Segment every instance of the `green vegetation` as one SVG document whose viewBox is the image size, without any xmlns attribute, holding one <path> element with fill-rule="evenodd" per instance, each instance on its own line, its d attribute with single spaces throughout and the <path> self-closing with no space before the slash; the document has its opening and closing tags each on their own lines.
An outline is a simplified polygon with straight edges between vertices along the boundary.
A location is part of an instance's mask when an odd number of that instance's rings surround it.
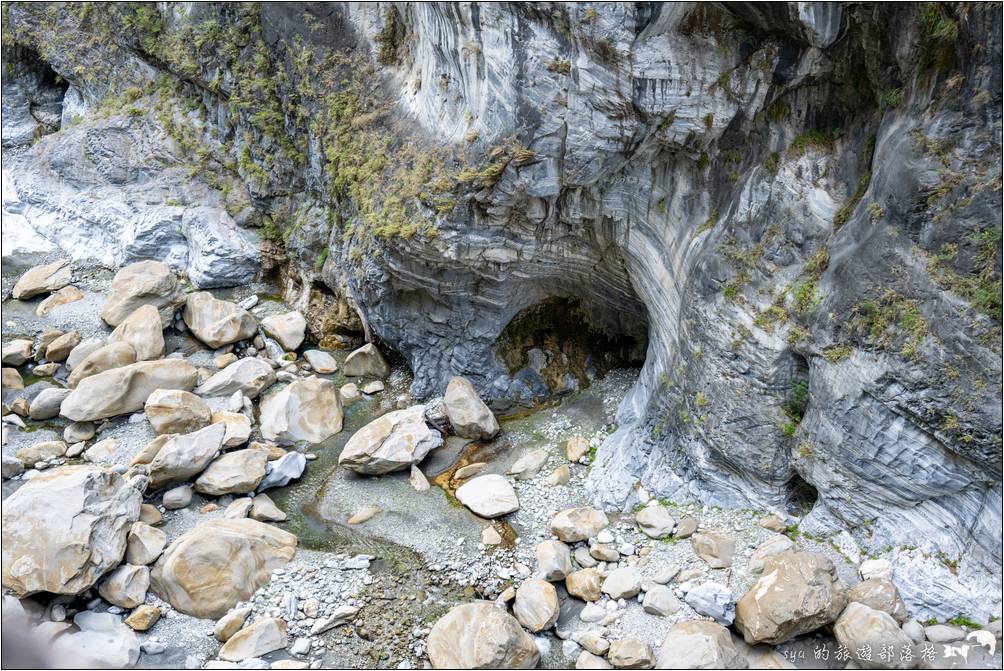
<svg viewBox="0 0 1004 671">
<path fill-rule="evenodd" d="M 548 64 L 547 68 L 549 71 L 564 75 L 569 75 L 571 70 L 571 65 L 569 60 L 556 57 Z"/>
<path fill-rule="evenodd" d="M 867 210 L 870 219 L 873 223 L 879 220 L 885 215 L 885 208 L 878 203 L 873 202 L 868 205 Z"/>
<path fill-rule="evenodd" d="M 779 152 L 772 152 L 765 160 L 763 164 L 765 169 L 770 173 L 774 174 L 778 171 L 780 163 L 780 156 Z"/>
<path fill-rule="evenodd" d="M 902 297 L 895 290 L 889 289 L 877 298 L 864 300 L 855 306 L 850 322 L 852 329 L 861 334 L 868 341 L 885 349 L 898 349 L 905 356 L 912 359 L 919 354 L 919 348 L 929 332 L 929 325 L 920 312 L 918 301 Z"/>
<path fill-rule="evenodd" d="M 855 192 L 851 197 L 838 211 L 834 218 L 834 231 L 839 230 L 847 221 L 853 213 L 859 203 L 870 185 L 871 177 L 870 166 L 874 151 L 875 139 L 873 135 L 867 142 L 865 149 L 860 158 L 860 162 L 862 169 Z"/>
<path fill-rule="evenodd" d="M 951 264 L 956 261 L 959 254 L 959 247 L 955 244 L 944 245 L 938 254 L 929 258 L 928 267 L 932 277 L 941 287 L 954 293 L 968 302 L 976 309 L 986 315 L 1000 328 L 1002 321 L 1002 297 L 1004 291 L 1001 275 L 998 271 L 1002 240 L 1002 227 L 998 225 L 985 228 L 972 234 L 966 241 L 972 247 L 971 264 L 968 272 L 955 270 Z"/>
<path fill-rule="evenodd" d="M 836 363 L 844 360 L 852 354 L 854 349 L 852 345 L 845 344 L 834 345 L 823 350 L 823 355 L 826 360 L 831 363 Z"/>
<path fill-rule="evenodd" d="M 695 229 L 695 237 L 700 235 L 704 232 L 713 228 L 717 222 L 719 217 L 717 209 L 714 209 L 707 220 Z"/>
<path fill-rule="evenodd" d="M 714 124 L 714 117 L 712 113 L 708 113 L 704 118 L 704 125 L 707 130 L 711 130 Z"/>
<path fill-rule="evenodd" d="M 398 10 L 394 5 L 390 5 L 384 14 L 384 25 L 379 33 L 375 36 L 374 40 L 378 46 L 378 52 L 377 57 L 379 62 L 384 65 L 394 65 L 398 59 L 398 50 L 406 37 L 405 26 Z"/>
<path fill-rule="evenodd" d="M 888 109 L 898 108 L 904 101 L 903 93 L 901 88 L 894 88 L 884 91 L 882 94 L 880 100 L 881 107 Z"/>
<path fill-rule="evenodd" d="M 784 99 L 777 99 L 766 109 L 766 115 L 768 120 L 774 123 L 783 122 L 789 118 L 791 111 L 790 103 Z"/>
<path fill-rule="evenodd" d="M 792 156 L 802 156 L 811 149 L 816 151 L 825 152 L 833 151 L 834 143 L 834 137 L 825 133 L 817 131 L 811 131 L 797 136 L 792 142 L 788 149 L 788 154 Z"/>
<path fill-rule="evenodd" d="M 921 21 L 924 33 L 923 37 L 924 49 L 921 66 L 925 70 L 946 70 L 955 65 L 959 31 L 959 22 L 953 17 L 948 15 L 948 8 L 941 2 L 925 2 L 921 14 Z"/>
<path fill-rule="evenodd" d="M 981 629 L 984 625 L 964 615 L 958 615 L 947 620 L 947 623 L 952 625 L 965 627 L 972 629 Z"/>
</svg>

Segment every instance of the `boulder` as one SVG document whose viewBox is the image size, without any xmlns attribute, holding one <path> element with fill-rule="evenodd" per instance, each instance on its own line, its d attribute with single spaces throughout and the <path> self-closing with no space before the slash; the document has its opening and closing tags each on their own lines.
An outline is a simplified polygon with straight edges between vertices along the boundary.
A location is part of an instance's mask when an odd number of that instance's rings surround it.
<svg viewBox="0 0 1004 671">
<path fill-rule="evenodd" d="M 762 573 L 767 560 L 771 557 L 793 550 L 795 546 L 794 542 L 786 536 L 778 534 L 772 537 L 757 547 L 750 556 L 748 563 L 748 570 L 753 574 L 758 575 Z"/>
<path fill-rule="evenodd" d="M 67 452 L 67 445 L 62 441 L 44 441 L 20 448 L 14 453 L 18 460 L 27 467 L 33 466 L 36 462 L 48 460 L 55 457 L 61 457 Z"/>
<path fill-rule="evenodd" d="M 193 335 L 210 348 L 216 349 L 228 344 L 251 338 L 257 334 L 258 326 L 254 318 L 249 312 L 232 302 L 217 299 L 208 292 L 203 291 L 192 293 L 187 296 L 183 313 L 183 319 Z"/>
<path fill-rule="evenodd" d="M 303 380 L 299 380 L 263 398 L 261 403 L 260 422 L 261 433 L 265 439 L 288 445 L 303 441 L 313 444 L 321 443 L 341 431 L 343 419 L 341 400 L 338 389 L 332 381 L 314 376 Z"/>
<path fill-rule="evenodd" d="M 147 260 L 125 266 L 118 271 L 112 280 L 107 298 L 101 312 L 102 321 L 113 327 L 117 326 L 137 309 L 145 305 L 150 305 L 158 311 L 163 329 L 171 324 L 175 310 L 185 302 L 185 296 L 175 275 L 167 264 L 157 261 Z"/>
<path fill-rule="evenodd" d="M 655 665 L 656 659 L 650 645 L 640 640 L 628 638 L 612 641 L 606 657 L 614 668 L 633 669 L 652 669 Z"/>
<path fill-rule="evenodd" d="M 717 531 L 706 531 L 694 534 L 691 538 L 691 542 L 694 552 L 712 568 L 727 568 L 731 565 L 735 549 L 735 542 L 733 537 Z"/>
<path fill-rule="evenodd" d="M 882 611 L 890 615 L 900 626 L 907 620 L 907 612 L 906 607 L 895 585 L 887 579 L 879 578 L 873 578 L 861 582 L 849 589 L 847 593 L 847 601 L 862 603 L 876 610 Z"/>
<path fill-rule="evenodd" d="M 488 474 L 476 477 L 467 482 L 456 490 L 455 494 L 458 500 L 476 514 L 485 518 L 494 518 L 519 510 L 519 503 L 515 492 L 512 486 L 503 476 L 495 474 Z"/>
<path fill-rule="evenodd" d="M 673 625 L 668 631 L 659 652 L 657 667 L 663 669 L 748 669 L 747 660 L 735 646 L 728 630 L 720 624 L 703 620 L 688 620 Z"/>
<path fill-rule="evenodd" d="M 61 414 L 73 421 L 92 421 L 137 411 L 143 407 L 150 394 L 159 389 L 179 389 L 189 391 L 194 388 L 198 378 L 197 370 L 189 363 L 181 359 L 163 359 L 163 360 L 139 362 L 92 375 L 80 381 L 74 390 L 62 403 Z"/>
<path fill-rule="evenodd" d="M 150 583 L 150 572 L 148 567 L 128 564 L 123 564 L 112 571 L 99 583 L 98 592 L 106 601 L 122 608 L 131 609 L 143 603 Z"/>
<path fill-rule="evenodd" d="M 252 504 L 247 516 L 255 520 L 263 522 L 279 522 L 287 520 L 287 514 L 277 507 L 270 497 L 264 494 L 259 494 L 252 499 Z"/>
<path fill-rule="evenodd" d="M 71 285 L 68 285 L 52 293 L 46 298 L 41 301 L 36 308 L 36 316 L 43 317 L 63 305 L 69 304 L 84 299 L 84 294 L 79 289 Z"/>
<path fill-rule="evenodd" d="M 3 389 L 19 390 L 24 388 L 23 380 L 20 374 L 15 368 L 3 367 L 2 370 L 2 380 L 0 383 Z"/>
<path fill-rule="evenodd" d="M 238 662 L 253 658 L 259 658 L 268 653 L 285 648 L 288 642 L 286 621 L 278 618 L 271 617 L 260 619 L 238 631 L 228 639 L 219 651 L 219 658 L 226 661 Z"/>
<path fill-rule="evenodd" d="M 543 467 L 546 463 L 548 459 L 548 454 L 546 450 L 542 449 L 535 449 L 528 452 L 518 459 L 508 470 L 508 474 L 512 475 L 518 480 L 525 480 L 533 478 Z"/>
<path fill-rule="evenodd" d="M 565 450 L 567 459 L 574 463 L 578 463 L 580 459 L 588 453 L 590 449 L 589 442 L 582 436 L 575 436 L 567 440 Z"/>
<path fill-rule="evenodd" d="M 15 339 L 2 346 L 2 364 L 12 366 L 20 366 L 32 358 L 33 341 L 29 339 Z"/>
<path fill-rule="evenodd" d="M 570 595 L 588 602 L 598 601 L 601 597 L 602 591 L 601 589 L 602 579 L 598 571 L 594 568 L 586 568 L 569 573 L 565 579 L 565 585 L 566 589 Z"/>
<path fill-rule="evenodd" d="M 167 541 L 166 533 L 141 521 L 137 521 L 131 527 L 127 537 L 125 560 L 128 564 L 139 565 L 148 565 L 154 562 L 162 553 Z"/>
<path fill-rule="evenodd" d="M 737 604 L 735 624 L 749 645 L 763 642 L 775 645 L 794 637 L 817 629 L 834 621 L 846 605 L 846 591 L 837 579 L 832 561 L 821 555 L 809 552 L 787 552 L 767 559 L 763 574 Z"/>
<path fill-rule="evenodd" d="M 503 607 L 493 602 L 478 601 L 454 607 L 434 624 L 427 640 L 427 653 L 433 668 L 445 669 L 496 668 L 533 669 L 539 660 L 539 651 L 533 639 Z"/>
<path fill-rule="evenodd" d="M 81 337 L 79 331 L 74 330 L 59 336 L 47 345 L 45 349 L 45 358 L 50 361 L 57 362 L 63 362 L 74 348 L 81 343 Z"/>
<path fill-rule="evenodd" d="M 150 488 L 157 489 L 173 484 L 183 482 L 201 473 L 218 454 L 225 434 L 225 426 L 218 424 L 214 424 L 196 432 L 172 437 L 163 444 L 149 464 Z"/>
<path fill-rule="evenodd" d="M 84 379 L 103 372 L 123 367 L 136 362 L 136 353 L 132 346 L 126 343 L 119 342 L 99 346 L 73 367 L 67 381 L 67 385 L 72 389 L 77 387 Z"/>
<path fill-rule="evenodd" d="M 118 616 L 110 613 L 100 613 L 92 611 L 81 611 L 74 616 L 73 622 L 80 630 L 66 632 L 54 638 L 49 649 L 53 658 L 59 660 L 72 660 L 72 668 L 133 668 L 140 658 L 140 641 L 132 630 L 123 624 Z"/>
<path fill-rule="evenodd" d="M 731 625 L 735 618 L 736 603 L 729 589 L 721 584 L 712 582 L 706 582 L 688 591 L 685 596 L 686 603 L 698 614 L 713 618 L 717 622 L 725 626 Z"/>
<path fill-rule="evenodd" d="M 513 612 L 520 624 L 532 632 L 539 632 L 552 627 L 557 621 L 559 614 L 559 605 L 557 593 L 554 587 L 550 582 L 539 579 L 531 578 L 524 581 L 516 591 Z"/>
<path fill-rule="evenodd" d="M 699 525 L 698 519 L 688 516 L 684 516 L 678 521 L 674 536 L 675 538 L 682 539 L 690 538 L 696 531 Z"/>
<path fill-rule="evenodd" d="M 268 463 L 266 476 L 256 489 L 261 492 L 274 487 L 281 487 L 300 477 L 305 469 L 306 459 L 302 453 L 296 452 L 289 452 L 278 459 Z"/>
<path fill-rule="evenodd" d="M 201 494 L 212 496 L 222 496 L 228 494 L 243 494 L 253 492 L 266 474 L 267 452 L 255 449 L 243 449 L 223 454 L 213 461 L 202 473 L 194 483 L 194 490 Z"/>
<path fill-rule="evenodd" d="M 243 627 L 252 610 L 250 606 L 239 608 L 235 608 L 229 611 L 219 619 L 214 627 L 214 635 L 220 642 L 226 642 Z"/>
<path fill-rule="evenodd" d="M 224 449 L 229 448 L 237 447 L 244 444 L 249 440 L 251 432 L 251 420 L 244 413 L 225 411 L 218 411 L 211 414 L 211 423 L 215 424 L 222 423 L 225 427 L 225 434 L 222 446 Z"/>
<path fill-rule="evenodd" d="M 661 616 L 666 616 L 676 613 L 682 606 L 682 604 L 671 589 L 663 585 L 653 585 L 645 594 L 642 604 L 643 610 L 648 613 Z"/>
<path fill-rule="evenodd" d="M 867 669 L 906 669 L 915 667 L 916 661 L 914 657 L 899 654 L 905 647 L 910 648 L 913 642 L 889 614 L 858 602 L 850 602 L 833 625 L 833 632 L 839 644 L 854 652 L 869 647 L 872 652 L 871 660 L 855 654 L 852 659 L 859 667 Z M 885 646 L 891 646 L 894 653 L 890 658 L 884 659 L 878 654 Z"/>
<path fill-rule="evenodd" d="M 583 650 L 576 659 L 575 665 L 575 669 L 613 669 L 612 665 L 603 658 L 587 651 Z"/>
<path fill-rule="evenodd" d="M 295 351 L 303 343 L 306 329 L 306 321 L 303 315 L 297 311 L 292 311 L 284 314 L 267 317 L 261 320 L 261 325 L 266 334 L 274 338 L 286 351 Z"/>
<path fill-rule="evenodd" d="M 544 483 L 549 486 L 556 486 L 568 484 L 571 475 L 570 470 L 567 464 L 562 464 L 555 469 L 552 473 L 545 478 Z"/>
<path fill-rule="evenodd" d="M 255 399 L 262 392 L 276 382 L 276 375 L 271 365 L 265 360 L 255 357 L 248 357 L 234 362 L 212 376 L 198 387 L 194 392 L 201 396 L 210 397 L 231 396 L 238 391 L 250 399 Z"/>
<path fill-rule="evenodd" d="M 160 608 L 151 605 L 143 604 L 134 609 L 124 622 L 127 626 L 135 631 L 147 631 L 160 619 L 162 612 Z"/>
<path fill-rule="evenodd" d="M 156 434 L 187 433 L 197 431 L 209 425 L 212 418 L 211 408 L 200 398 L 189 391 L 173 389 L 162 389 L 154 391 L 147 399 L 143 409 Z"/>
<path fill-rule="evenodd" d="M 422 461 L 431 450 L 439 447 L 443 442 L 441 434 L 428 426 L 424 419 L 425 406 L 417 405 L 407 409 L 390 412 L 367 424 L 350 438 L 339 457 L 339 464 L 355 472 L 370 475 L 379 475 L 409 467 Z"/>
<path fill-rule="evenodd" d="M 350 353 L 343 363 L 342 370 L 343 374 L 349 377 L 361 377 L 386 378 L 390 373 L 390 367 L 383 355 L 375 345 L 369 343 Z"/>
<path fill-rule="evenodd" d="M 117 440 L 113 438 L 107 438 L 96 443 L 83 452 L 83 457 L 88 460 L 96 463 L 109 464 L 113 464 L 116 460 L 119 445 Z"/>
<path fill-rule="evenodd" d="M 187 507 L 191 502 L 193 494 L 191 486 L 187 485 L 182 485 L 167 490 L 162 496 L 162 504 L 165 509 L 170 510 L 175 510 Z"/>
<path fill-rule="evenodd" d="M 67 286 L 72 280 L 72 269 L 66 260 L 61 260 L 48 264 L 36 266 L 27 271 L 17 282 L 12 289 L 11 296 L 19 300 L 26 300 L 41 294 L 52 292 Z"/>
<path fill-rule="evenodd" d="M 361 398 L 361 395 L 358 386 L 354 383 L 346 383 L 340 387 L 339 392 L 344 405 L 348 405 L 357 401 Z"/>
<path fill-rule="evenodd" d="M 203 522 L 171 543 L 155 565 L 152 574 L 152 589 L 155 594 L 171 603 L 179 611 L 201 618 L 220 618 L 237 603 L 246 600 L 270 579 L 273 570 L 284 565 L 293 557 L 297 543 L 296 535 L 251 519 L 215 519 Z"/>
<path fill-rule="evenodd" d="M 667 537 L 671 535 L 676 525 L 676 520 L 665 506 L 656 504 L 646 506 L 636 513 L 635 520 L 638 525 L 640 530 L 649 537 L 657 539 Z"/>
<path fill-rule="evenodd" d="M 116 473 L 91 466 L 65 466 L 43 472 L 27 482 L 4 501 L 2 523 L 2 581 L 4 586 L 22 596 L 42 591 L 60 594 L 78 594 L 91 587 L 101 576 L 121 562 L 126 549 L 128 531 L 138 518 L 142 499 L 141 494 Z"/>
<path fill-rule="evenodd" d="M 330 353 L 320 350 L 308 350 L 304 352 L 304 358 L 310 365 L 314 372 L 321 374 L 330 374 L 336 372 L 338 368 L 336 359 Z"/>
<path fill-rule="evenodd" d="M 641 590 L 641 576 L 637 569 L 630 567 L 618 568 L 609 572 L 603 581 L 601 588 L 602 592 L 614 599 L 629 598 L 636 596 Z"/>
<path fill-rule="evenodd" d="M 29 417 L 34 420 L 41 420 L 50 419 L 58 416 L 62 402 L 70 394 L 71 390 L 59 388 L 46 388 L 31 400 L 29 408 Z"/>
<path fill-rule="evenodd" d="M 482 400 L 472 384 L 468 379 L 461 377 L 455 377 L 450 380 L 443 398 L 443 402 L 447 416 L 456 434 L 462 437 L 478 440 L 486 440 L 495 436 L 499 431 L 499 424 L 491 411 Z"/>
<path fill-rule="evenodd" d="M 869 559 L 862 562 L 859 568 L 859 573 L 862 580 L 867 580 L 877 578 L 892 580 L 892 566 L 889 560 L 881 558 L 879 559 Z"/>
<path fill-rule="evenodd" d="M 25 470 L 23 463 L 15 457 L 10 455 L 4 454 L 0 460 L 0 473 L 3 479 L 9 479 L 21 475 Z"/>
<path fill-rule="evenodd" d="M 568 546 L 558 540 L 547 540 L 538 544 L 535 551 L 537 566 L 537 575 L 548 581 L 555 581 L 564 579 L 572 571 L 571 556 Z"/>
<path fill-rule="evenodd" d="M 565 543 L 572 543 L 586 540 L 608 526 L 609 520 L 603 511 L 588 507 L 580 507 L 561 511 L 554 516 L 550 523 L 550 532 Z"/>
<path fill-rule="evenodd" d="M 143 305 L 135 310 L 114 329 L 108 338 L 108 343 L 124 343 L 130 345 L 136 353 L 137 361 L 153 360 L 163 357 L 165 352 L 165 343 L 163 335 L 163 326 L 157 309 L 151 305 Z"/>
<path fill-rule="evenodd" d="M 106 339 L 102 337 L 91 337 L 83 340 L 75 347 L 71 351 L 64 363 L 67 369 L 71 371 L 75 369 L 88 356 L 102 347 L 106 344 Z"/>
</svg>

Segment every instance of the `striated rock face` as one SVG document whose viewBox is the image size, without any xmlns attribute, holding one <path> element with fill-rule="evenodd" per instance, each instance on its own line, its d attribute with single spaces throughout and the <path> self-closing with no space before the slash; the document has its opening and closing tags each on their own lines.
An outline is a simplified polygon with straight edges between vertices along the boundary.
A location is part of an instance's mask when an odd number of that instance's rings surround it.
<svg viewBox="0 0 1004 671">
<path fill-rule="evenodd" d="M 584 384 L 610 360 L 645 360 L 637 382 L 620 407 L 617 429 L 597 451 L 587 486 L 596 503 L 607 509 L 634 507 L 638 482 L 654 497 L 805 512 L 800 529 L 824 537 L 847 529 L 865 550 L 917 546 L 896 556 L 897 586 L 919 617 L 967 612 L 983 619 L 1000 608 L 984 598 L 1000 581 L 1001 471 L 1000 242 L 1000 21 L 990 8 L 931 5 L 624 3 L 593 12 L 583 4 L 265 4 L 256 8 L 159 4 L 155 34 L 144 34 L 130 6 L 102 8 L 96 21 L 57 6 L 14 4 L 8 14 L 22 82 L 49 67 L 70 85 L 63 105 L 79 118 L 17 155 L 5 200 L 5 235 L 35 230 L 70 255 L 112 261 L 160 258 L 201 286 L 243 283 L 259 269 L 276 270 L 318 340 L 352 330 L 401 354 L 416 374 L 412 392 L 420 398 L 442 393 L 451 377 L 463 374 L 493 406 L 504 407 Z M 24 115 L 40 98 L 27 94 L 4 101 L 5 140 L 48 131 Z M 236 29 L 235 44 L 210 41 L 179 61 L 168 45 L 214 26 Z M 128 92 L 127 114 L 94 115 L 103 98 Z M 258 78 L 242 69 L 260 53 L 266 65 Z M 955 572 L 927 557 L 949 557 Z M 268 93 L 247 88 L 266 78 Z M 151 85 L 167 72 L 171 86 Z"/>
</svg>

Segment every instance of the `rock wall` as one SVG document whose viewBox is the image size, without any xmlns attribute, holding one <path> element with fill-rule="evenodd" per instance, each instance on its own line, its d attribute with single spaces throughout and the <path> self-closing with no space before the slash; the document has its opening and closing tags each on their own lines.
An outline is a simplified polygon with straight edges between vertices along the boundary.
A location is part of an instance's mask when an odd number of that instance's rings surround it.
<svg viewBox="0 0 1004 671">
<path fill-rule="evenodd" d="M 249 5 L 167 3 L 126 8 L 10 4 L 8 41 L 50 67 L 70 84 L 62 105 L 76 110 L 73 124 L 17 153 L 5 208 L 64 250 L 107 263 L 163 255 L 201 287 L 245 282 L 260 262 L 283 277 L 288 297 L 313 308 L 315 338 L 358 329 L 404 355 L 415 374 L 416 396 L 439 394 L 452 374 L 468 375 L 499 406 L 533 397 L 536 371 L 510 372 L 497 352 L 498 339 L 515 316 L 553 297 L 578 300 L 591 325 L 613 335 L 647 335 L 645 366 L 619 413 L 619 428 L 600 449 L 588 486 L 593 497 L 607 507 L 632 506 L 639 485 L 654 495 L 807 513 L 800 528 L 875 555 L 896 548 L 897 577 L 915 609 L 944 613 L 985 599 L 1000 582 L 1001 444 L 1000 15 L 994 7 L 960 5 L 720 4 L 269 3 Z"/>
</svg>

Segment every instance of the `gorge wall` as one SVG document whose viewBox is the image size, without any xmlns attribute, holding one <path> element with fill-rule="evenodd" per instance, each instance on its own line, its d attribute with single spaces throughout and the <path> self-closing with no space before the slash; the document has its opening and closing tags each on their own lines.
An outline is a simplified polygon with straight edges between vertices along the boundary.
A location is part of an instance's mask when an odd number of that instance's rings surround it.
<svg viewBox="0 0 1004 671">
<path fill-rule="evenodd" d="M 440 394 L 451 375 L 467 375 L 498 408 L 528 402 L 555 387 L 543 360 L 512 371 L 497 350 L 512 319 L 558 298 L 574 302 L 582 327 L 646 347 L 640 377 L 620 408 L 618 428 L 598 451 L 589 484 L 593 499 L 612 509 L 635 505 L 639 485 L 655 496 L 804 514 L 800 527 L 852 553 L 892 555 L 903 595 L 918 612 L 942 613 L 976 602 L 999 614 L 1001 547 L 1001 24 L 997 7 L 940 3 L 881 5 L 717 3 L 374 4 L 330 3 L 57 5 L 9 3 L 4 24 L 5 245 L 32 252 L 54 249 L 109 265 L 162 257 L 201 287 L 233 285 L 272 272 L 306 313 L 318 341 L 357 331 L 402 354 L 414 373 L 417 397 Z"/>
</svg>

